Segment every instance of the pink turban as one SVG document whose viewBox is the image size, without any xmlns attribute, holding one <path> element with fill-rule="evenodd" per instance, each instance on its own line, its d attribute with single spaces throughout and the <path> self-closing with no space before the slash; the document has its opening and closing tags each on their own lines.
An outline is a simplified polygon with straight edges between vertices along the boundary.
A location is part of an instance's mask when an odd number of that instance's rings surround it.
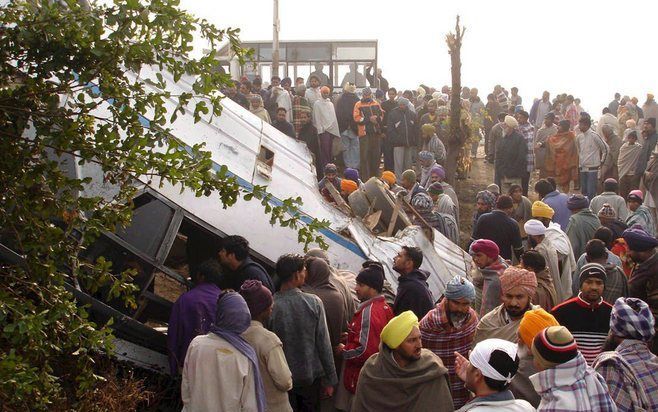
<svg viewBox="0 0 658 412">
<path fill-rule="evenodd" d="M 503 293 L 504 294 L 516 287 L 521 287 L 524 292 L 530 296 L 534 296 L 537 286 L 537 281 L 535 273 L 521 268 L 510 266 L 503 273 L 500 277 L 501 288 Z"/>
</svg>

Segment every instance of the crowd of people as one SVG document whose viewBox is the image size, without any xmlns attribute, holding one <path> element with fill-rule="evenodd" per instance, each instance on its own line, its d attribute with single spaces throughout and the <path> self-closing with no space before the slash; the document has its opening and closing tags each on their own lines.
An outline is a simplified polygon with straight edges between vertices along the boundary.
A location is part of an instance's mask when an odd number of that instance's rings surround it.
<svg viewBox="0 0 658 412">
<path fill-rule="evenodd" d="M 249 241 L 239 236 L 227 236 L 218 247 L 216 256 L 191 271 L 195 287 L 178 299 L 172 312 L 168 335 L 172 375 L 182 375 L 182 400 L 186 411 L 233 410 L 264 411 L 453 411 L 617 411 L 658 410 L 658 342 L 655 338 L 658 308 L 658 262 L 655 218 L 658 169 L 656 122 L 658 107 L 650 94 L 641 109 L 636 99 L 616 96 L 597 121 L 581 108 L 579 100 L 563 94 L 551 101 L 547 91 L 525 111 L 516 87 L 509 93 L 498 85 L 483 105 L 476 89 L 462 91 L 462 107 L 481 117 L 486 160 L 494 164 L 494 182 L 478 193 L 467 248 L 473 262 L 473 272 L 448 280 L 441 296 L 433 296 L 426 279 L 442 275 L 422 270 L 423 252 L 417 247 L 402 246 L 391 265 L 398 274 L 396 294 L 390 294 L 382 262 L 366 260 L 357 274 L 334 268 L 325 252 L 316 248 L 303 256 L 290 254 L 279 257 L 272 277 L 263 266 L 250 259 Z M 349 83 L 334 104 L 330 88 L 317 76 L 297 80 L 293 93 L 289 79 L 273 80 L 269 91 L 243 81 L 239 87 L 249 109 L 291 137 L 305 141 L 315 155 L 320 191 L 328 201 L 335 201 L 328 183 L 345 196 L 359 189 L 371 177 L 379 178 L 386 189 L 405 198 L 417 214 L 459 245 L 459 202 L 453 188 L 445 180 L 445 141 L 450 89 L 435 90 L 424 86 L 413 92 L 362 90 L 359 98 Z M 240 103 L 237 90 L 226 95 Z M 343 149 L 334 151 L 337 140 Z"/>
</svg>

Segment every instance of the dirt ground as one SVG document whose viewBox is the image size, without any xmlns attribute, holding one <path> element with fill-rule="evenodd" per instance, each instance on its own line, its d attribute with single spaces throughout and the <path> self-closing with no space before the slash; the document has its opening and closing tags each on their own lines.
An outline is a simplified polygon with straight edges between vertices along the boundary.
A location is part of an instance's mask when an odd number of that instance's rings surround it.
<svg viewBox="0 0 658 412">
<path fill-rule="evenodd" d="M 490 184 L 494 182 L 494 168 L 493 164 L 487 163 L 484 158 L 483 145 L 479 147 L 477 158 L 473 161 L 468 178 L 461 180 L 456 180 L 454 187 L 459 199 L 460 215 L 460 223 L 461 246 L 465 248 L 470 238 L 472 231 L 472 221 L 473 211 L 475 207 L 475 197 L 478 192 L 485 189 Z M 534 184 L 538 179 L 536 172 L 531 176 L 528 197 L 532 203 L 538 198 L 533 190 Z"/>
</svg>

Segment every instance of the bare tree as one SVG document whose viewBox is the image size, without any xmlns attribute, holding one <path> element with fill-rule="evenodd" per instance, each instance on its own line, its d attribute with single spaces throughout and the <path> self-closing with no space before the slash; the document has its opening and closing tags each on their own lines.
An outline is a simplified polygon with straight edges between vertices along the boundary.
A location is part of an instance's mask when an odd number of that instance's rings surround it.
<svg viewBox="0 0 658 412">
<path fill-rule="evenodd" d="M 445 36 L 451 58 L 451 70 L 452 84 L 450 104 L 450 125 L 447 152 L 446 169 L 446 179 L 452 186 L 456 174 L 458 158 L 466 137 L 461 126 L 461 60 L 460 55 L 461 51 L 462 41 L 466 28 L 460 27 L 460 16 L 456 17 L 455 33 L 449 33 Z"/>
</svg>

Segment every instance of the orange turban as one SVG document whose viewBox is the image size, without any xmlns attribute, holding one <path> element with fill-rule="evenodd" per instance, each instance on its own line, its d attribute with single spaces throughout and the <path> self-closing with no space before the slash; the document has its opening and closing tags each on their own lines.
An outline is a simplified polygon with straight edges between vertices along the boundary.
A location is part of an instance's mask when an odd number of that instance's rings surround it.
<svg viewBox="0 0 658 412">
<path fill-rule="evenodd" d="M 358 187 L 357 183 L 351 180 L 343 179 L 341 181 L 341 191 L 346 192 L 350 194 L 358 189 Z"/>
<path fill-rule="evenodd" d="M 382 180 L 383 180 L 391 186 L 395 184 L 397 179 L 394 173 L 390 171 L 383 171 L 381 176 Z"/>
<path fill-rule="evenodd" d="M 551 326 L 559 326 L 559 324 L 553 315 L 547 312 L 543 309 L 540 308 L 527 311 L 524 314 L 519 325 L 519 337 L 528 348 L 532 347 L 532 342 L 535 336 L 544 329 Z"/>
</svg>

